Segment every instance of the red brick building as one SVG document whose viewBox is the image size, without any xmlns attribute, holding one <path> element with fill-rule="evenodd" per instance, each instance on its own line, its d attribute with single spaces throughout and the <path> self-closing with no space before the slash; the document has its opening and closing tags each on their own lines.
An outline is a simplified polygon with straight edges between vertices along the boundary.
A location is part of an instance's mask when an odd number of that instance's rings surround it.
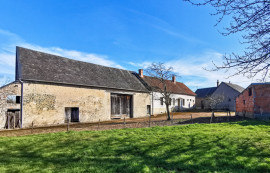
<svg viewBox="0 0 270 173">
<path fill-rule="evenodd" d="M 242 92 L 236 99 L 236 115 L 248 117 L 253 118 L 261 118 L 270 117 L 270 83 L 253 83 Z"/>
</svg>

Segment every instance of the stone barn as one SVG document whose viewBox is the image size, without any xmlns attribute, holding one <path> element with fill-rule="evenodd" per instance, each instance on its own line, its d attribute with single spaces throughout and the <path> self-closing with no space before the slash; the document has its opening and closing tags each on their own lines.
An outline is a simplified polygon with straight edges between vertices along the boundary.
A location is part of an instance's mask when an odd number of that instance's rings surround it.
<svg viewBox="0 0 270 173">
<path fill-rule="evenodd" d="M 236 115 L 252 118 L 261 118 L 270 117 L 270 83 L 253 83 L 248 87 L 237 97 L 236 102 Z"/>
<path fill-rule="evenodd" d="M 17 46 L 16 51 L 16 73 L 15 82 L 0 88 L 1 99 L 0 118 L 0 128 L 7 128 L 7 123 L 14 124 L 10 119 L 9 114 L 13 117 L 17 116 L 16 123 L 19 122 L 19 125 L 15 126 L 21 128 L 30 127 L 33 121 L 35 126 L 44 126 L 62 124 L 68 121 L 74 122 L 93 122 L 109 120 L 116 118 L 131 118 L 147 116 L 147 108 L 150 104 L 150 96 L 149 92 L 137 77 L 136 73 L 131 71 L 103 66 L 74 60 L 23 48 Z"/>
</svg>

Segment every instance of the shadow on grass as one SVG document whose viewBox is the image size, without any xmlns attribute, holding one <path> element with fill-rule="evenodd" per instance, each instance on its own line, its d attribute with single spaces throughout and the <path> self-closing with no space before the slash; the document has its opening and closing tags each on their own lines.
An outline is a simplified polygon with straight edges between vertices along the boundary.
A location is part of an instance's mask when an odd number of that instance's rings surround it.
<svg viewBox="0 0 270 173">
<path fill-rule="evenodd" d="M 168 172 L 172 171 L 177 172 L 250 172 L 269 172 L 270 155 L 269 144 L 269 137 L 263 135 L 245 128 L 237 129 L 232 133 L 230 127 L 222 126 L 217 128 L 215 132 L 208 127 L 193 125 L 189 127 L 178 126 L 170 127 L 158 127 L 143 129 L 129 129 L 94 132 L 77 132 L 50 134 L 13 138 L 0 138 L 0 172 L 6 171 L 7 172 L 150 172 Z M 234 124 L 243 123 L 245 127 L 249 121 L 244 121 L 240 122 L 234 122 Z M 261 143 L 261 140 L 268 140 Z M 269 131 L 269 128 L 264 130 Z"/>
</svg>

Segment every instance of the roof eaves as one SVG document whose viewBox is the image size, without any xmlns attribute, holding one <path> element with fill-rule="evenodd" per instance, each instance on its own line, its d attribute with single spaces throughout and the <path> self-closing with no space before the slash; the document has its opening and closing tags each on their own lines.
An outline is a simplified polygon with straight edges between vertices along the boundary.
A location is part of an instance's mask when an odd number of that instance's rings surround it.
<svg viewBox="0 0 270 173">
<path fill-rule="evenodd" d="M 145 90 L 136 90 L 121 88 L 108 87 L 104 86 L 97 86 L 91 85 L 75 84 L 62 82 L 46 81 L 31 79 L 22 79 L 22 81 L 29 82 L 38 82 L 43 83 L 58 84 L 74 86 L 87 87 L 97 88 L 106 89 L 122 90 L 128 91 L 139 92 L 149 93 L 151 91 Z"/>
</svg>

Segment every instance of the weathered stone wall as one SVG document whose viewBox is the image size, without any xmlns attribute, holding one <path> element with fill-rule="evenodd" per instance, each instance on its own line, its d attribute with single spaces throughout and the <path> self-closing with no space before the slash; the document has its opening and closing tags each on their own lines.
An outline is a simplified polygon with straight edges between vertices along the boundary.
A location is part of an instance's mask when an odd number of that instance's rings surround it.
<svg viewBox="0 0 270 173">
<path fill-rule="evenodd" d="M 5 125 L 6 121 L 6 113 L 8 109 L 20 109 L 20 104 L 13 103 L 9 103 L 7 102 L 7 98 L 9 95 L 20 96 L 21 96 L 21 84 L 19 83 L 12 83 L 10 84 L 0 88 L 0 129 L 3 129 Z"/>
<path fill-rule="evenodd" d="M 133 117 L 135 118 L 140 117 L 147 116 L 147 105 L 151 105 L 150 98 L 150 94 L 146 93 L 136 93 L 132 96 L 134 97 L 133 102 L 134 100 L 133 107 Z"/>
<path fill-rule="evenodd" d="M 78 87 L 69 86 L 53 85 L 45 84 L 29 83 L 25 83 L 23 88 L 24 88 L 23 95 L 24 93 L 23 102 L 23 127 L 29 127 L 33 121 L 35 126 L 41 126 L 63 124 L 65 121 L 66 115 L 65 108 L 75 107 L 79 107 L 79 122 L 96 122 L 100 120 L 103 121 L 111 119 L 111 92 L 106 90 L 98 89 L 94 89 Z M 146 109 L 146 105 L 150 104 L 149 93 L 134 93 L 133 113 L 134 117 L 138 117 L 145 116 Z"/>
</svg>

